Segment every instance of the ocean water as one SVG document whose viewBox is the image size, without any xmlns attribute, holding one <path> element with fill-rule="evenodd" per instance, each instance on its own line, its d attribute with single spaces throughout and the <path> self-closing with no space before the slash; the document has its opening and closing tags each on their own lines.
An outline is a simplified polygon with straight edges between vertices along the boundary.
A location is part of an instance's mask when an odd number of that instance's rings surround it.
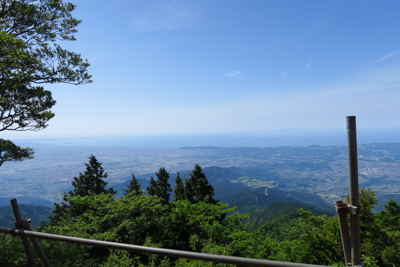
<svg viewBox="0 0 400 267">
<path fill-rule="evenodd" d="M 171 147 L 198 146 L 213 146 L 236 147 L 260 147 L 283 146 L 300 146 L 317 145 L 326 146 L 330 145 L 347 146 L 347 131 L 342 131 L 320 132 L 300 131 L 286 132 L 284 131 L 265 134 L 243 135 L 198 135 L 176 136 L 117 136 L 95 137 L 67 138 L 31 139 L 27 140 L 13 140 L 16 144 L 24 146 L 38 144 L 72 146 L 111 146 L 134 147 Z M 400 142 L 400 131 L 379 131 L 361 132 L 357 134 L 358 144 L 373 143 L 395 143 Z"/>
</svg>

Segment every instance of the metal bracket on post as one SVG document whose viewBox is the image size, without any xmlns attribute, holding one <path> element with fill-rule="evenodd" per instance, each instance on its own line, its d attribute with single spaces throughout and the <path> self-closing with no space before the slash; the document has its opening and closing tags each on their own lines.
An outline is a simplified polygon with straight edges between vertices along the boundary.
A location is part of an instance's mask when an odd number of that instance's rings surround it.
<svg viewBox="0 0 400 267">
<path fill-rule="evenodd" d="M 361 206 L 360 205 L 358 206 L 347 205 L 349 213 L 349 214 L 353 215 L 357 215 L 360 214 L 361 210 Z"/>
</svg>

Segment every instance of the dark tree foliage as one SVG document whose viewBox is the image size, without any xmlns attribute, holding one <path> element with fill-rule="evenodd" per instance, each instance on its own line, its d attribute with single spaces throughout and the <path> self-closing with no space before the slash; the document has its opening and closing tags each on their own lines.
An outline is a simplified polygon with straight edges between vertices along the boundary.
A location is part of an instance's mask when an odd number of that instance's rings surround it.
<svg viewBox="0 0 400 267">
<path fill-rule="evenodd" d="M 124 195 L 128 195 L 129 193 L 134 192 L 134 195 L 140 195 L 141 193 L 141 186 L 133 173 L 131 173 L 132 177 L 132 179 L 128 185 L 127 184 L 128 189 L 123 189 L 124 193 Z"/>
<path fill-rule="evenodd" d="M 185 199 L 185 195 L 184 188 L 185 190 L 182 178 L 180 178 L 180 174 L 178 171 L 175 181 L 176 184 L 174 188 L 174 201 L 183 200 Z"/>
<path fill-rule="evenodd" d="M 194 170 L 190 173 L 190 178 L 185 181 L 185 198 L 192 203 L 197 203 L 201 201 L 204 201 L 212 204 L 216 204 L 218 202 L 212 197 L 215 195 L 213 185 L 209 184 L 208 179 L 198 164 L 196 164 Z"/>
<path fill-rule="evenodd" d="M 377 261 L 379 267 L 385 267 L 400 266 L 400 257 L 398 251 L 400 251 L 400 234 L 398 225 L 400 216 L 398 213 L 400 209 L 396 202 L 389 200 L 384 210 L 377 214 L 373 214 L 373 209 L 378 203 L 376 193 L 370 189 L 363 188 L 359 190 L 360 206 L 361 206 L 360 221 L 361 253 L 370 257 L 374 257 Z M 349 200 L 349 196 L 347 196 L 347 201 Z"/>
<path fill-rule="evenodd" d="M 161 198 L 163 200 L 163 204 L 168 204 L 169 202 L 170 192 L 172 191 L 171 186 L 168 182 L 169 178 L 170 178 L 169 174 L 165 169 L 164 167 L 159 169 L 160 170 L 156 173 L 157 177 L 156 181 L 152 176 L 150 180 L 150 185 L 147 189 L 148 194 L 153 196 L 157 196 Z"/>
<path fill-rule="evenodd" d="M 104 172 L 104 170 L 101 165 L 92 154 L 89 158 L 89 164 L 85 163 L 86 167 L 85 174 L 79 173 L 79 177 L 74 177 L 72 183 L 74 187 L 74 191 L 69 191 L 68 194 L 64 193 L 63 201 L 61 204 L 55 203 L 55 208 L 53 212 L 55 215 L 51 217 L 51 224 L 54 225 L 62 219 L 69 217 L 75 217 L 80 215 L 84 210 L 80 210 L 75 207 L 71 206 L 69 202 L 69 198 L 77 196 L 83 197 L 86 196 L 93 196 L 103 194 L 108 194 L 114 196 L 117 192 L 113 188 L 105 189 L 108 183 L 102 179 L 108 178 L 108 174 Z"/>
<path fill-rule="evenodd" d="M 395 200 L 390 199 L 385 206 L 385 210 L 382 210 L 379 214 L 379 224 L 384 227 L 391 231 L 400 231 L 400 205 L 397 204 Z"/>
<path fill-rule="evenodd" d="M 149 187 L 146 187 L 147 191 L 149 195 L 156 195 L 157 187 L 157 181 L 151 176 L 149 183 Z"/>
<path fill-rule="evenodd" d="M 33 150 L 30 148 L 22 148 L 16 145 L 12 142 L 8 140 L 0 139 L 0 167 L 4 162 L 9 161 L 21 161 L 25 158 L 33 158 L 32 153 L 33 155 Z"/>
<path fill-rule="evenodd" d="M 80 55 L 64 49 L 59 45 L 59 41 L 75 41 L 74 33 L 78 32 L 75 28 L 81 21 L 72 17 L 71 12 L 76 8 L 73 4 L 59 0 L 0 0 L 0 131 L 10 130 L 15 131 L 36 131 L 46 128 L 50 119 L 54 117 L 54 113 L 50 110 L 56 103 L 50 91 L 44 89 L 40 84 L 51 83 L 59 83 L 82 84 L 90 82 L 91 77 L 87 71 L 89 63 L 83 60 Z M 24 149 L 16 146 L 11 146 L 1 139 L 0 148 L 0 157 L 2 162 L 20 160 L 27 158 L 32 158 L 33 151 L 29 148 Z"/>
<path fill-rule="evenodd" d="M 85 174 L 79 173 L 79 177 L 74 177 L 72 183 L 74 190 L 68 192 L 68 196 L 73 196 L 98 195 L 102 193 L 108 194 L 115 195 L 116 193 L 113 188 L 105 189 L 108 183 L 102 179 L 108 178 L 108 174 L 104 172 L 104 170 L 101 165 L 95 157 L 92 154 L 89 158 L 89 164 L 85 163 L 86 167 Z"/>
</svg>

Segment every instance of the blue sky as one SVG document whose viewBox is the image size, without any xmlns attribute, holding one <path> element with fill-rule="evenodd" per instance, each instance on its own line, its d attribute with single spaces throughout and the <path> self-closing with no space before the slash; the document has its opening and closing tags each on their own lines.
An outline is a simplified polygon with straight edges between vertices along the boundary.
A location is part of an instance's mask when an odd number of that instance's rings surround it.
<svg viewBox="0 0 400 267">
<path fill-rule="evenodd" d="M 79 53 L 91 63 L 90 69 L 94 82 L 88 85 L 78 86 L 60 84 L 44 86 L 52 91 L 57 103 L 53 111 L 57 114 L 44 131 L 24 133 L 2 132 L 5 138 L 104 136 L 180 135 L 203 134 L 263 134 L 280 129 L 329 130 L 345 129 L 346 115 L 356 115 L 358 129 L 400 129 L 400 1 L 265 1 L 202 0 L 196 1 L 181 1 L 80 0 L 71 2 L 77 5 L 74 16 L 82 21 L 78 28 L 77 41 L 64 43 L 64 47 Z"/>
</svg>

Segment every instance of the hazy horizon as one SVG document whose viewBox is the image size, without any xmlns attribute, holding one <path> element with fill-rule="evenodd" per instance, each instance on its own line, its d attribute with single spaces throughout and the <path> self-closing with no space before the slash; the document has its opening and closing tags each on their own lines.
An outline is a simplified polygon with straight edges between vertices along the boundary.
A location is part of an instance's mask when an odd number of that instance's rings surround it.
<svg viewBox="0 0 400 267">
<path fill-rule="evenodd" d="M 196 146 L 215 146 L 238 147 L 251 146 L 258 147 L 281 146 L 298 146 L 319 145 L 323 146 L 336 145 L 347 146 L 347 134 L 346 130 L 338 131 L 310 131 L 295 129 L 285 129 L 278 131 L 273 131 L 266 134 L 225 134 L 203 135 L 178 135 L 156 136 L 105 136 L 57 137 L 48 138 L 43 137 L 20 139 L 10 139 L 17 144 L 22 145 L 53 145 L 88 146 L 115 146 L 138 147 L 173 147 Z M 377 130 L 371 131 L 360 131 L 357 133 L 358 139 L 358 144 L 377 143 L 395 143 L 400 142 L 400 130 L 393 130 L 381 131 Z"/>
</svg>

